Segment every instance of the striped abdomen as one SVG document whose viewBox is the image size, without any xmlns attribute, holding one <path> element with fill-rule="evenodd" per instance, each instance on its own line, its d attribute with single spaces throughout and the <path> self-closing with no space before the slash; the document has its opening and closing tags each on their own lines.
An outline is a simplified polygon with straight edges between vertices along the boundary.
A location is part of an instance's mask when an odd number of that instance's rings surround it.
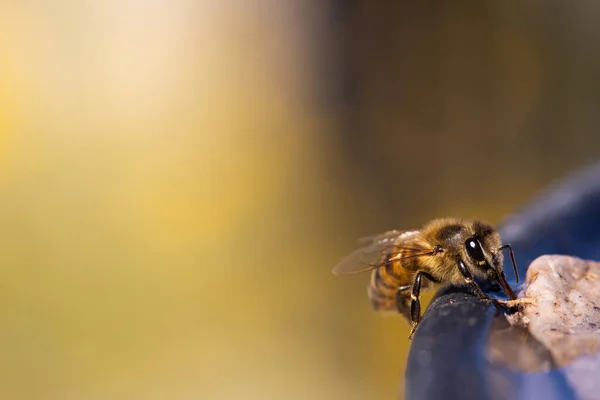
<svg viewBox="0 0 600 400">
<path fill-rule="evenodd" d="M 400 292 L 401 297 L 407 299 L 401 302 L 398 308 L 397 293 L 399 288 L 412 285 L 414 272 L 401 266 L 399 262 L 394 262 L 373 270 L 368 288 L 368 295 L 374 309 L 380 311 L 398 311 L 407 316 L 409 316 L 410 289 Z"/>
</svg>

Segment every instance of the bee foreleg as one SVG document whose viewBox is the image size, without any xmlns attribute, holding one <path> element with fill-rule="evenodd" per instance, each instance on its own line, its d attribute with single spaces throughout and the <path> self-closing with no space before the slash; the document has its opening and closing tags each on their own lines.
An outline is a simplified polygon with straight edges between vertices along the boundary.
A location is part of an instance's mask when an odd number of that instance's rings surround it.
<svg viewBox="0 0 600 400">
<path fill-rule="evenodd" d="M 409 339 L 412 339 L 417 327 L 421 321 L 420 302 L 419 298 L 422 281 L 422 277 L 424 276 L 433 282 L 437 281 L 429 274 L 423 271 L 418 271 L 415 276 L 412 287 L 411 295 L 411 299 L 412 299 L 410 312 L 412 323 L 412 327 L 411 331 L 409 335 Z"/>
<path fill-rule="evenodd" d="M 485 294 L 480 288 L 478 284 L 474 281 L 472 275 L 465 265 L 462 260 L 458 260 L 458 267 L 461 274 L 464 278 L 466 283 L 468 283 L 474 290 L 481 300 L 487 301 L 491 301 L 490 297 Z"/>
</svg>

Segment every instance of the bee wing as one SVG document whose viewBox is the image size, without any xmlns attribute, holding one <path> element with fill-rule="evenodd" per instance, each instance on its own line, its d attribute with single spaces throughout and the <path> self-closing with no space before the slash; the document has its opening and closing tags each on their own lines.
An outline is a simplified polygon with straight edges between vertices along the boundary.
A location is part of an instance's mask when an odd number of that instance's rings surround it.
<svg viewBox="0 0 600 400">
<path fill-rule="evenodd" d="M 345 275 L 358 273 L 374 269 L 382 266 L 386 264 L 384 256 L 389 254 L 389 260 L 398 261 L 415 257 L 430 256 L 435 254 L 435 250 L 430 247 L 425 247 L 414 239 L 418 238 L 419 231 L 400 232 L 398 231 L 391 231 L 380 235 L 373 236 L 372 243 L 364 247 L 358 249 L 348 255 L 337 264 L 332 271 L 334 275 Z"/>
<path fill-rule="evenodd" d="M 391 230 L 386 232 L 374 235 L 372 235 L 360 238 L 357 242 L 362 245 L 374 244 L 383 240 L 388 239 L 394 239 L 394 240 L 404 233 L 409 233 L 406 231 L 395 230 Z"/>
</svg>

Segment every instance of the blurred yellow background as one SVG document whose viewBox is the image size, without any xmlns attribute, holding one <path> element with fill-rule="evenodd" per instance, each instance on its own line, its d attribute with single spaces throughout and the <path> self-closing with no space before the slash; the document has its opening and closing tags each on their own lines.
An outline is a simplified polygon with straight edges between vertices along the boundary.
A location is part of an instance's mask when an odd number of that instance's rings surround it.
<svg viewBox="0 0 600 400">
<path fill-rule="evenodd" d="M 0 368 L 0 399 L 393 399 L 402 389 L 409 327 L 400 317 L 383 317 L 371 311 L 366 296 L 367 274 L 338 279 L 329 272 L 336 262 L 356 245 L 355 238 L 388 230 L 414 228 L 440 215 L 479 218 L 496 223 L 565 171 L 594 160 L 600 153 L 598 127 L 598 6 L 554 1 L 515 5 L 480 2 L 411 4 L 366 2 L 254 0 L 250 2 L 140 0 L 3 2 L 0 6 L 0 250 Z"/>
</svg>

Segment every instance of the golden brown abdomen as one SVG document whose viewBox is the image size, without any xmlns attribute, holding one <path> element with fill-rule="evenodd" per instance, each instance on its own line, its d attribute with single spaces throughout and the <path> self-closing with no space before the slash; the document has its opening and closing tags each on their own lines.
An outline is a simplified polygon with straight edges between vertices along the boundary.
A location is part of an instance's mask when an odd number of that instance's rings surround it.
<svg viewBox="0 0 600 400">
<path fill-rule="evenodd" d="M 409 306 L 401 304 L 401 310 L 398 309 L 396 298 L 399 286 L 412 285 L 413 276 L 413 272 L 401 267 L 400 263 L 396 262 L 373 270 L 371 275 L 371 279 L 368 288 L 368 295 L 374 309 L 380 311 L 399 311 L 404 314 L 408 311 L 403 309 Z M 410 289 L 400 293 L 407 300 L 401 303 L 407 303 L 410 298 Z"/>
</svg>

